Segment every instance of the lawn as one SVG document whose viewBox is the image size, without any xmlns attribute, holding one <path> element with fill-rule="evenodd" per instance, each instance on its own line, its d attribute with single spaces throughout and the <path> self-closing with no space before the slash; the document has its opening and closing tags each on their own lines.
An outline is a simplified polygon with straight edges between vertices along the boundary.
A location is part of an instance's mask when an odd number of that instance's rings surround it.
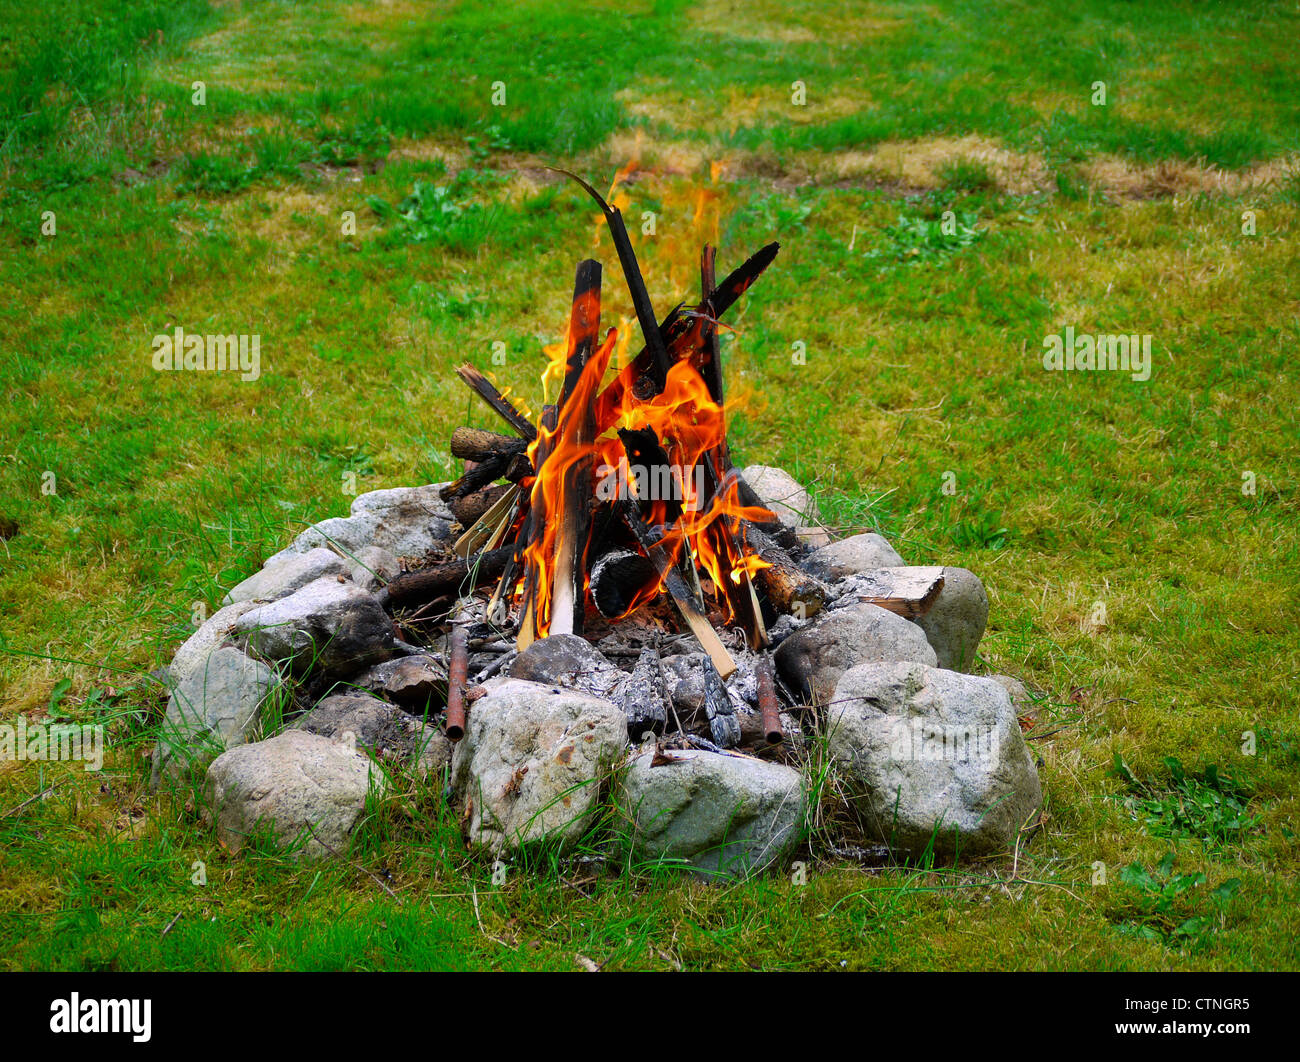
<svg viewBox="0 0 1300 1062">
<path fill-rule="evenodd" d="M 1297 837 L 1300 673 L 1300 378 L 1294 353 L 1300 338 L 1300 10 L 1283 3 L 810 3 L 473 3 L 81 0 L 46 8 L 2 0 L 0 46 L 0 723 L 44 719 L 106 726 L 104 768 L 0 759 L 0 969 L 580 969 L 578 955 L 606 969 L 1296 969 L 1300 925 Z M 718 887 L 632 863 L 616 828 L 587 840 L 595 864 L 542 855 L 495 881 L 490 859 L 466 853 L 438 782 L 398 776 L 390 796 L 372 802 L 348 858 L 304 867 L 269 848 L 228 855 L 185 796 L 147 791 L 162 701 L 149 676 L 226 593 L 311 522 L 347 512 L 351 492 L 443 481 L 458 474 L 445 440 L 457 424 L 488 425 L 451 370 L 469 359 L 538 407 L 545 346 L 563 335 L 574 263 L 590 254 L 616 265 L 591 203 L 547 167 L 573 169 L 604 189 L 627 166 L 618 193 L 660 314 L 693 291 L 699 243 L 715 238 L 724 272 L 773 238 L 781 255 L 741 303 L 724 346 L 737 463 L 780 464 L 810 487 L 831 526 L 883 532 L 910 564 L 959 564 L 981 576 L 992 606 L 976 672 L 1014 674 L 1038 695 L 1030 737 L 1046 796 L 1044 824 L 1011 861 L 865 868 L 834 854 L 825 826 L 811 828 L 796 872 Z M 174 329 L 260 335 L 259 374 L 155 371 L 151 340 Z M 1151 336 L 1150 375 L 1044 370 L 1045 338 L 1065 331 Z M 610 282 L 605 313 L 636 331 L 630 299 Z"/>
</svg>

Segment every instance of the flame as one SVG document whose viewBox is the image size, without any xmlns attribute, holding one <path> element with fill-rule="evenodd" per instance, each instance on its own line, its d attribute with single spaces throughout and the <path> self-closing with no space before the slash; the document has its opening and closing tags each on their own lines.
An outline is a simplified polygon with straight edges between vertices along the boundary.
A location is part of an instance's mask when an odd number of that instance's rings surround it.
<svg viewBox="0 0 1300 1062">
<path fill-rule="evenodd" d="M 724 479 L 721 456 L 725 451 L 727 414 L 736 404 L 719 405 L 710 394 L 697 358 L 683 358 L 670 367 L 662 392 L 647 399 L 638 398 L 631 387 L 605 381 L 606 374 L 629 366 L 630 319 L 620 312 L 619 327 L 610 329 L 586 362 L 552 424 L 544 414 L 527 453 L 538 473 L 521 484 L 529 493 L 534 528 L 542 527 L 524 551 L 525 567 L 531 574 L 534 630 L 542 637 L 550 631 L 557 549 L 564 522 L 559 516 L 576 505 L 592 508 L 597 478 L 614 470 L 618 487 L 628 489 L 627 455 L 618 430 L 653 431 L 672 471 L 671 496 L 638 498 L 644 519 L 660 536 L 660 546 L 675 565 L 688 556 L 713 585 L 729 622 L 734 617 L 725 584 L 736 586 L 769 564 L 744 547 L 740 521 L 768 519 L 768 511 L 740 503 L 735 475 Z M 723 197 L 717 185 L 722 166 L 712 165 L 709 186 L 693 188 L 674 208 L 690 216 L 690 225 L 668 224 L 662 216 L 656 238 L 639 240 L 638 254 L 646 280 L 666 274 L 675 301 L 698 302 L 698 253 L 702 243 L 717 245 Z M 547 362 L 542 374 L 544 402 L 552 403 L 560 393 L 578 342 L 570 327 L 563 341 L 544 346 Z M 616 173 L 606 200 L 624 212 L 631 206 L 624 184 L 640 166 L 637 150 L 632 159 Z M 709 319 L 699 314 L 689 318 L 685 349 L 699 350 Z M 629 613 L 664 589 L 656 578 L 633 594 Z M 603 216 L 596 216 L 594 246 L 600 247 L 606 230 Z M 702 497 L 693 476 L 702 468 L 708 497 Z M 587 590 L 588 565 L 583 564 L 583 593 Z M 664 216 L 675 205 L 664 199 Z M 578 543 L 581 557 L 590 543 Z M 656 486 L 665 485 L 663 471 Z"/>
</svg>

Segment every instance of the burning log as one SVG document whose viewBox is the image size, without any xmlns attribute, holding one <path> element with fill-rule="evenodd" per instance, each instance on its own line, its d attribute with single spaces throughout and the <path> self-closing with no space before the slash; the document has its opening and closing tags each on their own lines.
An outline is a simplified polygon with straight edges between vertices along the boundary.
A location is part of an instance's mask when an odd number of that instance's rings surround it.
<svg viewBox="0 0 1300 1062">
<path fill-rule="evenodd" d="M 781 744 L 784 739 L 779 713 L 779 708 L 774 681 L 774 669 L 770 659 L 762 659 L 757 666 L 758 696 L 761 718 L 766 741 L 773 745 Z"/>
<path fill-rule="evenodd" d="M 757 570 L 755 578 L 773 607 L 779 612 L 796 615 L 802 618 L 809 618 L 819 612 L 829 596 L 829 590 L 825 584 L 796 565 L 788 553 L 754 524 L 744 523 L 745 544 L 769 566 Z"/>
<path fill-rule="evenodd" d="M 560 522 L 556 540 L 549 633 L 580 633 L 583 628 L 583 574 L 581 558 L 588 531 L 588 502 L 592 495 L 591 455 L 587 454 L 562 471 L 563 511 L 555 515 Z M 601 265 L 593 260 L 585 260 L 577 266 L 568 337 L 569 353 L 560 401 L 560 430 L 577 448 L 589 448 L 596 438 L 592 409 L 578 392 L 579 381 L 595 346 L 600 324 Z"/>
<path fill-rule="evenodd" d="M 521 619 L 517 640 L 517 649 L 521 652 L 536 640 L 538 633 L 536 610 L 537 604 L 539 574 L 535 565 L 525 560 Z M 520 544 L 525 558 L 538 539 L 543 537 L 547 518 L 544 493 L 534 490 L 530 499 L 530 515 L 524 526 Z M 550 452 L 558 413 L 556 406 L 547 404 L 543 409 L 540 425 L 546 434 L 539 439 L 534 458 L 536 469 L 539 474 Z"/>
<path fill-rule="evenodd" d="M 590 573 L 590 590 L 594 604 L 601 615 L 609 619 L 617 619 L 631 610 L 639 593 L 653 580 L 657 580 L 657 572 L 650 560 L 642 553 L 629 549 L 615 548 L 601 555 L 592 563 Z"/>
<path fill-rule="evenodd" d="M 465 714 L 465 686 L 467 678 L 468 658 L 468 643 L 467 632 L 463 626 L 455 625 L 450 634 L 450 651 L 448 696 L 445 726 L 446 736 L 453 742 L 458 741 L 464 736 L 466 719 Z"/>
</svg>

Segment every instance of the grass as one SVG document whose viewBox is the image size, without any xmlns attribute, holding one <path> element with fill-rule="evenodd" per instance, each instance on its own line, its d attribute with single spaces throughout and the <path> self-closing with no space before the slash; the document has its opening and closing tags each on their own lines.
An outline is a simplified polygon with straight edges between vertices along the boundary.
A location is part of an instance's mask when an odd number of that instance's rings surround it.
<svg viewBox="0 0 1300 1062">
<path fill-rule="evenodd" d="M 1297 965 L 1296 778 L 1300 660 L 1296 318 L 1296 10 L 1280 4 L 895 5 L 711 4 L 596 5 L 581 19 L 549 1 L 512 5 L 511 19 L 475 5 L 84 2 L 49 11 L 8 4 L 0 46 L 0 279 L 16 297 L 0 300 L 0 691 L 4 715 L 106 725 L 106 767 L 0 761 L 0 964 L 12 968 L 576 969 L 579 954 L 607 969 L 1293 968 Z M 484 418 L 449 371 L 468 357 L 538 405 L 544 345 L 563 330 L 573 263 L 590 254 L 614 261 L 586 203 L 543 167 L 557 164 L 603 181 L 637 152 L 643 167 L 626 189 L 629 221 L 656 214 L 654 238 L 629 224 L 661 311 L 691 291 L 699 236 L 716 222 L 723 268 L 774 237 L 782 255 L 740 306 L 725 352 L 738 456 L 790 468 L 838 527 L 882 530 L 910 563 L 962 564 L 982 577 L 992 604 L 978 670 L 1014 674 L 1039 693 L 1033 733 L 1049 818 L 1013 864 L 864 869 L 827 854 L 832 822 L 810 821 L 805 871 L 720 887 L 633 862 L 616 827 L 583 842 L 588 862 L 541 856 L 494 885 L 492 861 L 465 852 L 434 782 L 403 778 L 369 810 L 348 860 L 303 868 L 268 848 L 224 854 L 189 802 L 144 791 L 160 706 L 143 675 L 167 660 L 204 610 L 309 522 L 346 511 L 349 492 L 450 478 L 449 430 Z M 175 328 L 261 335 L 261 376 L 152 371 L 150 338 Z M 1153 335 L 1153 376 L 1042 371 L 1043 339 L 1064 329 Z M 1096 80 L 1108 83 L 1105 108 L 1088 102 Z"/>
</svg>

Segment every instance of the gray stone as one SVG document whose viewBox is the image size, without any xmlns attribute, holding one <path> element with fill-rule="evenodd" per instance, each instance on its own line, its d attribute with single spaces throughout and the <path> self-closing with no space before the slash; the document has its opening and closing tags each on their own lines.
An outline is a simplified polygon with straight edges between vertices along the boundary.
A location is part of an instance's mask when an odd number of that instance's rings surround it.
<svg viewBox="0 0 1300 1062">
<path fill-rule="evenodd" d="M 834 542 L 816 549 L 801 562 L 806 569 L 824 579 L 834 580 L 879 568 L 902 567 L 906 565 L 901 557 L 882 536 L 874 533 L 863 533 Z"/>
<path fill-rule="evenodd" d="M 1042 802 L 1041 786 L 1007 693 L 997 682 L 912 663 L 876 663 L 855 667 L 840 677 L 827 720 L 827 744 L 833 760 L 847 777 L 854 806 L 880 837 L 899 851 L 920 855 L 933 840 L 935 854 L 975 856 L 1006 852 Z"/>
<path fill-rule="evenodd" d="M 557 634 L 535 641 L 513 659 L 509 667 L 509 675 L 515 678 L 577 690 L 599 697 L 606 697 L 626 678 L 626 673 L 610 661 L 583 637 L 572 634 Z"/>
<path fill-rule="evenodd" d="M 776 650 L 775 663 L 792 689 L 809 697 L 813 703 L 827 703 L 832 697 L 836 684 L 844 672 L 860 664 L 884 661 L 908 661 L 932 666 L 936 664 L 935 653 L 915 624 L 878 606 L 864 603 L 825 613 L 810 624 L 789 635 Z"/>
<path fill-rule="evenodd" d="M 492 678 L 484 684 L 488 692 L 469 709 L 465 736 L 457 743 L 452 762 L 452 787 L 458 803 L 465 811 L 469 842 L 496 852 L 546 838 L 566 845 L 578 839 L 598 809 L 601 785 L 627 747 L 627 723 L 623 712 L 612 703 L 581 693 L 512 678 Z"/>
<path fill-rule="evenodd" d="M 380 662 L 349 680 L 348 684 L 357 688 L 387 695 L 394 701 L 423 714 L 433 703 L 438 707 L 445 706 L 449 680 L 447 667 L 441 657 L 431 653 L 420 653 Z"/>
<path fill-rule="evenodd" d="M 356 744 L 371 751 L 378 757 L 403 763 L 414 762 L 421 771 L 437 770 L 449 765 L 453 743 L 436 727 L 426 724 L 403 710 L 369 695 L 358 693 L 338 693 L 325 698 L 295 723 L 293 728 L 330 738 L 341 738 L 349 732 L 354 736 Z"/>
<path fill-rule="evenodd" d="M 376 491 L 361 495 L 353 500 L 349 516 L 327 519 L 305 530 L 284 550 L 270 559 L 275 560 L 291 553 L 303 553 L 318 546 L 332 547 L 345 556 L 357 556 L 367 547 L 379 547 L 396 556 L 422 557 L 447 541 L 454 517 L 437 493 L 444 483 L 425 486 Z"/>
<path fill-rule="evenodd" d="M 745 480 L 767 508 L 771 509 L 784 524 L 797 530 L 818 527 L 821 520 L 820 514 L 805 488 L 784 470 L 776 466 L 750 465 L 744 469 L 743 474 Z"/>
<path fill-rule="evenodd" d="M 832 543 L 833 537 L 828 529 L 821 526 L 810 526 L 796 529 L 795 535 L 805 550 L 815 550 Z"/>
<path fill-rule="evenodd" d="M 399 560 L 389 551 L 379 546 L 367 546 L 345 560 L 350 580 L 359 587 L 372 593 L 377 591 L 400 572 Z"/>
<path fill-rule="evenodd" d="M 205 621 L 175 653 L 168 670 L 168 687 L 173 688 L 198 666 L 204 665 L 215 650 L 231 643 L 236 621 L 256 605 L 252 602 L 237 602 L 220 609 Z"/>
<path fill-rule="evenodd" d="M 304 553 L 289 555 L 268 563 L 258 572 L 241 582 L 226 595 L 223 605 L 241 601 L 272 601 L 286 596 L 317 579 L 328 576 L 347 575 L 348 570 L 342 559 L 332 551 L 324 548 L 315 548 Z"/>
<path fill-rule="evenodd" d="M 204 768 L 224 750 L 250 740 L 259 728 L 265 703 L 278 684 L 277 676 L 264 664 L 251 659 L 236 648 L 226 646 L 213 649 L 206 657 L 189 668 L 171 693 L 154 754 L 151 785 L 156 787 L 163 778 L 174 779 L 183 778 L 192 770 Z"/>
<path fill-rule="evenodd" d="M 1034 709 L 1034 700 L 1026 687 L 1020 680 L 1008 675 L 995 674 L 986 676 L 1006 690 L 1017 713 L 1024 714 Z"/>
<path fill-rule="evenodd" d="M 386 784 L 383 776 L 366 755 L 349 744 L 299 730 L 288 730 L 274 738 L 228 750 L 215 760 L 208 769 L 206 792 L 209 816 L 215 821 L 219 842 L 237 852 L 256 829 L 268 829 L 278 845 L 307 860 L 345 853 L 351 831 L 364 808 L 370 788 L 382 793 Z"/>
<path fill-rule="evenodd" d="M 742 877 L 786 860 L 799 839 L 805 811 L 804 789 L 799 772 L 787 766 L 746 757 L 722 755 L 698 750 L 670 750 L 663 755 L 672 761 L 654 766 L 655 754 L 647 751 L 632 761 L 625 779 L 623 799 L 634 824 L 634 844 L 641 857 L 686 861 L 702 876 Z"/>
<path fill-rule="evenodd" d="M 981 582 L 971 571 L 962 568 L 944 567 L 944 585 L 930 610 L 915 622 L 924 632 L 938 659 L 938 666 L 956 671 L 969 671 L 974 664 L 979 643 L 985 630 L 989 611 L 989 600 Z"/>
<path fill-rule="evenodd" d="M 303 674 L 310 670 L 335 673 L 364 666 L 392 654 L 395 639 L 392 622 L 374 596 L 337 577 L 327 577 L 308 584 L 287 597 L 248 611 L 237 620 L 236 628 L 250 650 L 266 660 L 288 661 L 295 673 Z"/>
</svg>

